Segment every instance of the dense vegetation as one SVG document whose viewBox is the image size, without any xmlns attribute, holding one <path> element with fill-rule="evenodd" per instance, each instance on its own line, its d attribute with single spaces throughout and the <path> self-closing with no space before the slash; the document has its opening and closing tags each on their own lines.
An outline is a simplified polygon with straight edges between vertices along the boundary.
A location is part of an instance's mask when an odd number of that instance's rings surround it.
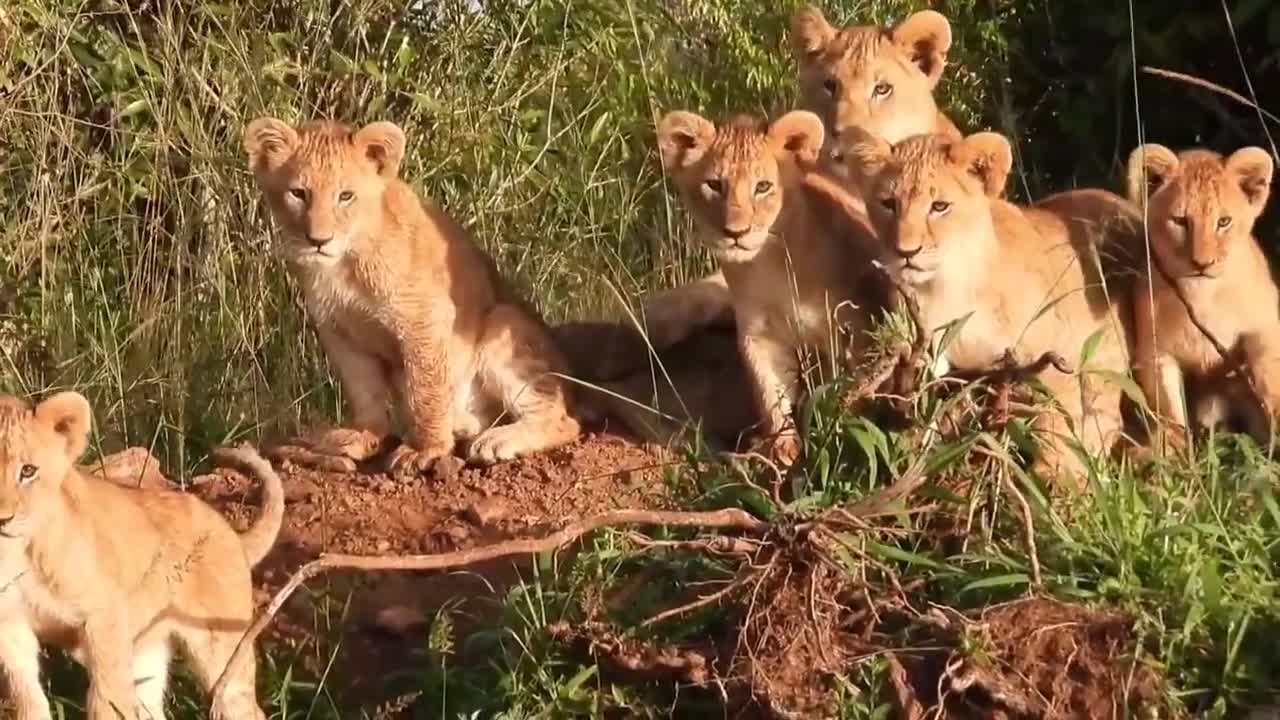
<svg viewBox="0 0 1280 720">
<path fill-rule="evenodd" d="M 0 10 L 0 387 L 24 395 L 75 386 L 94 402 L 101 449 L 146 444 L 175 475 L 195 469 L 213 445 L 287 431 L 338 412 L 340 396 L 270 245 L 269 224 L 245 166 L 239 138 L 246 121 L 267 113 L 289 120 L 325 115 L 355 123 L 387 117 L 405 128 L 411 145 L 402 173 L 461 220 L 553 320 L 615 314 L 641 292 L 693 278 L 711 267 L 706 255 L 683 242 L 688 225 L 653 153 L 653 121 L 667 109 L 777 114 L 796 99 L 784 27 L 798 3 L 727 0 L 535 0 L 471 3 L 290 0 L 179 2 L 12 0 Z M 950 17 L 956 36 L 941 94 L 961 128 L 997 128 L 1017 139 L 1020 197 L 1076 185 L 1118 186 L 1120 164 L 1140 137 L 1177 147 L 1202 143 L 1224 151 L 1250 143 L 1270 149 L 1280 107 L 1280 6 L 1266 0 L 1141 0 L 1113 5 L 1029 0 L 833 0 L 822 5 L 834 23 L 889 22 L 928 4 Z M 1277 689 L 1277 546 L 1280 524 L 1270 461 L 1249 441 L 1225 437 L 1188 464 L 1166 466 L 1148 477 L 1106 470 L 1068 523 L 1044 502 L 1033 503 L 1047 590 L 1137 612 L 1150 661 L 1170 678 L 1169 698 L 1222 716 Z M 903 547 L 881 560 L 933 582 L 931 591 L 960 606 L 975 606 L 1026 590 L 1028 567 L 1002 506 L 989 512 L 994 540 L 955 558 L 913 543 L 913 520 L 881 541 Z M 499 663 L 462 680 L 427 674 L 425 688 L 454 688 L 449 707 L 525 715 L 594 712 L 606 692 L 581 681 L 574 663 Z M 870 424 L 831 418 L 810 506 L 864 492 L 876 482 L 876 467 L 902 469 L 911 448 Z M 1255 98 L 1261 111 L 1191 84 L 1138 71 L 1144 65 L 1187 73 Z M 583 572 L 604 582 L 621 561 L 598 559 Z M 278 701 L 315 690 L 289 687 L 280 668 Z M 1272 250 L 1275 212 L 1260 225 L 1259 237 Z M 854 692 L 847 716 L 859 717 L 868 700 Z M 850 673 L 851 683 L 875 683 L 877 675 Z M 555 654 L 538 642 L 526 651 Z"/>
</svg>

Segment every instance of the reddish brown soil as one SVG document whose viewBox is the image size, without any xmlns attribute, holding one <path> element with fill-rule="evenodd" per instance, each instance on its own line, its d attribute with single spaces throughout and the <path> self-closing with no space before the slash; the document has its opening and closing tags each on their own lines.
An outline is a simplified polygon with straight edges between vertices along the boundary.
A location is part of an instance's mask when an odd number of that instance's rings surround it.
<svg viewBox="0 0 1280 720">
<path fill-rule="evenodd" d="M 374 555 L 444 552 L 518 536 L 540 535 L 568 520 L 614 509 L 657 509 L 669 506 L 663 470 L 675 462 L 665 451 L 615 435 L 595 432 L 557 450 L 487 468 L 464 468 L 447 480 L 396 480 L 387 475 L 326 473 L 285 464 L 280 469 L 287 500 L 284 525 L 275 547 L 255 572 L 262 600 L 281 587 L 296 568 L 325 552 Z M 380 696 L 386 675 L 412 666 L 425 641 L 428 622 L 445 603 L 462 614 L 455 622 L 461 635 L 474 623 L 492 619 L 508 586 L 529 570 L 528 558 L 514 558 L 461 569 L 457 572 L 332 573 L 312 582 L 311 591 L 297 591 L 261 642 L 263 646 L 294 646 L 311 672 L 323 672 L 335 647 L 339 649 L 328 686 L 362 704 Z M 230 469 L 221 468 L 193 480 L 192 491 L 226 514 L 236 528 L 246 527 L 258 513 L 258 489 L 254 481 Z"/>
</svg>

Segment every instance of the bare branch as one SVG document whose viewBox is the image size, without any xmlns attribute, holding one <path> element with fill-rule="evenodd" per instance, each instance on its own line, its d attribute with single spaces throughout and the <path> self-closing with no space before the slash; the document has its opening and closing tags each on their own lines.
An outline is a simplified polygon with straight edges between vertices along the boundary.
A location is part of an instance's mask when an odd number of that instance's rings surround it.
<svg viewBox="0 0 1280 720">
<path fill-rule="evenodd" d="M 326 554 L 304 565 L 294 573 L 241 638 L 226 667 L 235 667 L 245 653 L 251 652 L 257 638 L 270 623 L 291 595 L 308 580 L 333 569 L 380 570 L 425 570 L 454 568 L 508 556 L 534 554 L 557 549 L 596 529 L 621 525 L 666 525 L 670 526 L 733 529 L 759 533 L 769 525 L 740 509 L 723 509 L 718 511 L 692 512 L 626 510 L 602 513 L 571 523 L 558 531 L 541 538 L 517 539 L 453 552 L 426 555 L 388 556 L 363 556 L 336 554 Z M 229 676 L 224 671 L 211 691 L 211 698 L 218 698 L 224 690 Z"/>
</svg>

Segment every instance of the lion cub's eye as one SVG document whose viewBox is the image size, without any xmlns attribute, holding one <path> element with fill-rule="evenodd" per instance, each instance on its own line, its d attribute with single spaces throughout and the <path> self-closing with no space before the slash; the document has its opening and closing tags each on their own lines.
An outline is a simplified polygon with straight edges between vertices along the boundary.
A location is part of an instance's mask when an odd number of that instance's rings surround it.
<svg viewBox="0 0 1280 720">
<path fill-rule="evenodd" d="M 755 191 L 757 195 L 763 195 L 771 191 L 773 187 L 772 183 L 768 181 L 761 181 L 756 184 Z"/>
<path fill-rule="evenodd" d="M 935 201 L 931 203 L 930 210 L 932 213 L 940 215 L 945 213 L 951 208 L 951 203 L 946 201 Z"/>
<path fill-rule="evenodd" d="M 37 477 L 39 470 L 36 466 L 29 464 L 25 464 L 20 467 L 18 474 L 19 482 L 23 484 L 29 483 Z"/>
<path fill-rule="evenodd" d="M 706 180 L 704 184 L 707 189 L 713 193 L 720 194 L 723 189 L 723 184 L 720 179 L 712 178 L 707 180 Z"/>
<path fill-rule="evenodd" d="M 881 206 L 887 211 L 891 213 L 895 213 L 897 208 L 897 202 L 895 197 L 885 197 L 880 200 Z"/>
<path fill-rule="evenodd" d="M 838 89 L 838 82 L 833 78 L 827 78 L 823 83 L 823 88 L 829 95 L 834 96 Z"/>
<path fill-rule="evenodd" d="M 1231 226 L 1232 222 L 1232 218 L 1224 216 L 1218 219 L 1217 224 L 1217 228 L 1220 230 L 1226 230 Z"/>
<path fill-rule="evenodd" d="M 351 202 L 354 198 L 354 193 L 351 191 L 342 191 L 338 197 L 339 202 L 343 203 L 347 203 Z"/>
<path fill-rule="evenodd" d="M 1176 216 L 1172 216 L 1169 220 L 1175 225 L 1185 228 L 1188 226 L 1188 218 L 1184 215 L 1178 215 Z"/>
<path fill-rule="evenodd" d="M 893 89 L 893 86 L 886 82 L 883 81 L 876 84 L 873 89 L 873 97 L 884 97 L 890 95 Z"/>
<path fill-rule="evenodd" d="M 290 188 L 288 192 L 291 196 L 296 199 L 302 201 L 306 200 L 307 193 L 305 189 L 300 187 Z"/>
</svg>

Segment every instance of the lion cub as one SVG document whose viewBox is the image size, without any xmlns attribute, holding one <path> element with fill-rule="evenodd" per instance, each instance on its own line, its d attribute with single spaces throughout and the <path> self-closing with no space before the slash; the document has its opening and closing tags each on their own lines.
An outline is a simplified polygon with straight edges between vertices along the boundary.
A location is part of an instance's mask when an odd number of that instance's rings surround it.
<svg viewBox="0 0 1280 720">
<path fill-rule="evenodd" d="M 350 429 L 333 430 L 321 438 L 320 448 L 361 461 L 374 455 L 390 429 L 386 408 L 394 393 L 402 407 L 407 438 L 389 460 L 392 471 L 419 472 L 453 451 L 456 440 L 469 443 L 468 460 L 485 465 L 562 445 L 579 436 L 579 422 L 568 412 L 568 388 L 554 373 L 564 373 L 568 366 L 538 314 L 514 295 L 488 256 L 455 221 L 396 177 L 405 149 L 405 133 L 391 122 L 374 122 L 358 130 L 333 122 L 309 122 L 295 128 L 266 116 L 249 123 L 243 140 L 249 161 L 279 231 L 279 244 L 290 271 L 297 278 L 326 356 L 335 367 L 351 410 Z M 510 423 L 493 425 L 504 414 Z"/>
<path fill-rule="evenodd" d="M 280 480 L 265 460 L 249 449 L 228 452 L 263 483 L 263 511 L 255 524 L 239 536 L 216 511 L 190 493 L 129 487 L 83 474 L 74 464 L 85 449 L 91 421 L 90 403 L 73 391 L 50 396 L 34 408 L 13 396 L 0 396 L 0 665 L 20 720 L 46 720 L 52 717 L 39 677 L 40 642 L 68 649 L 89 673 L 87 716 L 90 720 L 164 718 L 164 698 L 173 638 L 184 648 L 197 681 L 208 692 L 222 674 L 254 612 L 250 569 L 268 553 L 280 530 L 285 500 Z M 229 672 L 225 694 L 212 699 L 212 717 L 224 719 L 266 718 L 256 702 L 255 659 L 251 653 Z"/>
<path fill-rule="evenodd" d="M 952 37 L 950 25 L 944 15 L 930 9 L 916 12 L 892 27 L 864 26 L 833 28 L 818 8 L 807 5 L 796 12 L 791 21 L 790 40 L 797 67 L 801 96 L 806 108 L 818 114 L 825 124 L 830 146 L 852 134 L 866 134 L 893 143 L 915 134 L 938 133 L 959 137 L 957 127 L 939 110 L 932 94 L 943 73 Z"/>
<path fill-rule="evenodd" d="M 846 339 L 839 336 L 842 324 L 855 356 L 868 344 L 863 333 L 870 327 L 872 311 L 883 304 L 883 288 L 862 276 L 870 270 L 875 245 L 864 217 L 849 211 L 844 192 L 810 170 L 823 143 L 822 120 L 808 111 L 793 111 L 769 124 L 743 115 L 719 126 L 692 112 L 674 111 L 659 119 L 657 139 L 664 168 L 674 179 L 700 239 L 718 261 L 730 293 L 740 351 L 763 423 L 762 432 L 775 438 L 773 451 L 784 463 L 793 460 L 800 449 L 791 416 L 800 393 L 800 348 L 814 349 L 828 362 L 844 351 Z"/>
<path fill-rule="evenodd" d="M 1089 336 L 1102 331 L 1089 363 L 1089 369 L 1124 373 L 1130 366 L 1126 295 L 1107 291 L 1095 254 L 1110 240 L 1071 211 L 1075 203 L 1092 212 L 1105 205 L 1118 216 L 1134 210 L 1122 198 L 1096 190 L 1055 195 L 1055 212 L 1039 207 L 1022 208 L 1000 199 L 1013 161 L 1009 142 L 997 133 L 983 132 L 960 139 L 938 134 L 914 136 L 894 145 L 880 140 L 861 143 L 852 148 L 867 174 L 865 190 L 870 216 L 882 245 L 881 257 L 893 275 L 918 297 L 923 321 L 930 331 L 969 316 L 944 352 L 950 368 L 973 371 L 992 370 L 1008 348 L 1023 365 L 1052 350 L 1077 365 Z M 1088 375 L 1067 375 L 1051 367 L 1038 375 L 1066 412 L 1085 449 L 1094 453 L 1107 447 L 1121 432 L 1121 388 Z M 1054 434 L 1038 462 L 1042 470 L 1076 471 L 1079 465 L 1057 436 L 1064 428 L 1057 413 L 1044 413 L 1036 422 Z M 1137 222 L 1119 226 L 1128 233 L 1136 233 Z"/>
<path fill-rule="evenodd" d="M 1197 413 L 1203 424 L 1211 424 L 1216 409 L 1243 416 L 1250 432 L 1262 442 L 1269 438 L 1268 417 L 1280 408 L 1280 294 L 1252 228 L 1267 203 L 1274 166 L 1271 156 L 1259 147 L 1245 147 L 1225 157 L 1209 150 L 1195 149 L 1178 154 L 1159 144 L 1146 144 L 1134 149 L 1128 161 L 1128 194 L 1136 203 L 1145 204 L 1152 258 L 1161 272 L 1151 272 L 1151 286 L 1136 289 L 1135 314 L 1137 376 L 1152 408 L 1178 430 L 1188 427 L 1188 414 L 1182 399 L 1184 378 L 1199 381 L 1208 391 Z M 1246 380 L 1220 378 L 1232 366 L 1191 322 L 1177 289 L 1216 339 L 1241 359 L 1265 407 L 1213 407 L 1226 401 L 1250 397 L 1237 385 Z"/>
</svg>

